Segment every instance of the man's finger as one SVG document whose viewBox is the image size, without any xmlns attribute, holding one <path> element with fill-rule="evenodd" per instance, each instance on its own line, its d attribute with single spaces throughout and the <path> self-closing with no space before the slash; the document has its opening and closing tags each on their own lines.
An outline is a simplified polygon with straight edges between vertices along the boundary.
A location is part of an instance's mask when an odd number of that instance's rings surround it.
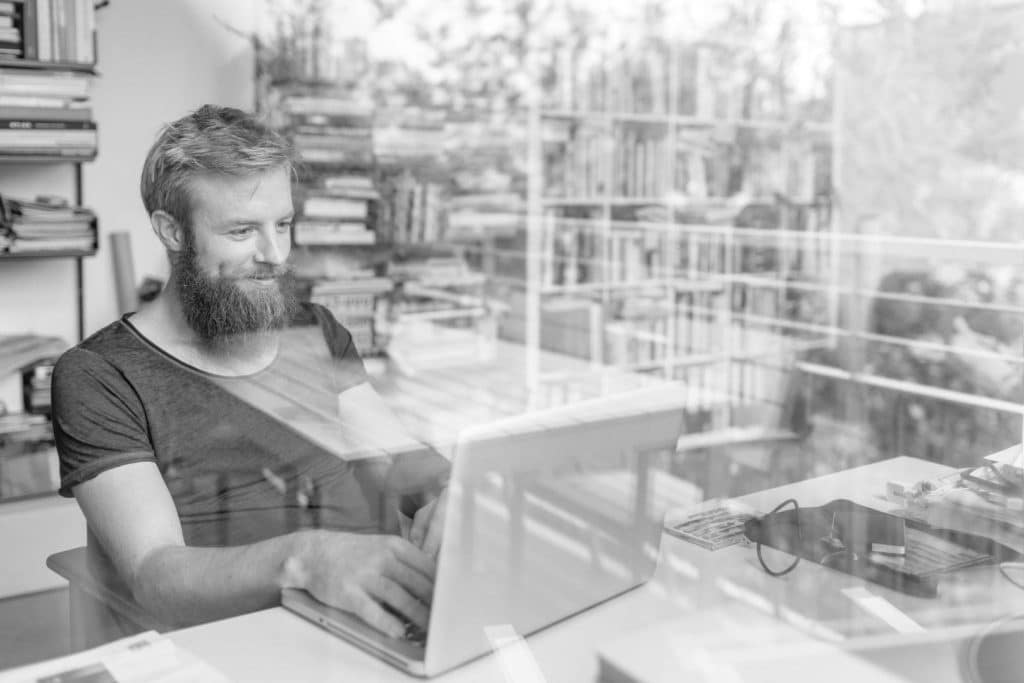
<svg viewBox="0 0 1024 683">
<path fill-rule="evenodd" d="M 435 574 L 435 569 L 434 562 L 420 549 L 404 539 L 397 537 L 393 537 L 391 548 L 396 558 L 406 565 L 416 570 L 429 580 L 433 581 Z"/>
<path fill-rule="evenodd" d="M 399 619 L 389 613 L 367 594 L 360 592 L 352 611 L 370 626 L 393 638 L 403 638 L 405 633 L 405 627 Z"/>
<path fill-rule="evenodd" d="M 439 551 L 442 539 L 445 523 L 445 519 L 447 503 L 447 490 L 438 500 L 437 504 L 434 508 L 424 541 L 420 546 L 425 554 L 435 562 Z"/>
<path fill-rule="evenodd" d="M 432 603 L 433 582 L 418 571 L 400 562 L 395 562 L 385 568 L 384 575 L 393 580 L 410 592 L 419 600 L 428 605 Z"/>
<path fill-rule="evenodd" d="M 417 511 L 414 517 L 412 528 L 409 537 L 410 542 L 418 547 L 422 547 L 432 517 L 437 503 L 437 499 L 435 499 Z"/>
<path fill-rule="evenodd" d="M 385 576 L 380 576 L 373 583 L 371 589 L 372 595 L 406 617 L 413 623 L 423 630 L 428 629 L 429 615 L 429 609 L 401 586 Z"/>
</svg>

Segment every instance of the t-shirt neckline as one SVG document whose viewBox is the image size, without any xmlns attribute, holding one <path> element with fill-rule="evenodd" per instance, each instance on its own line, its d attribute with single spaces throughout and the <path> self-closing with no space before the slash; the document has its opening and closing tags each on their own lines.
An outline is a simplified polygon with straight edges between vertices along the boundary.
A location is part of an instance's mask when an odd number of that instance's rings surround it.
<svg viewBox="0 0 1024 683">
<path fill-rule="evenodd" d="M 146 346 L 171 363 L 206 377 L 222 380 L 233 380 L 254 378 L 270 370 L 278 361 L 280 354 L 280 344 L 276 351 L 274 357 L 268 365 L 251 373 L 240 375 L 228 375 L 211 372 L 193 365 L 175 356 L 151 340 L 134 325 L 129 318 L 136 313 L 130 312 L 122 315 L 120 320 L 133 335 Z"/>
</svg>

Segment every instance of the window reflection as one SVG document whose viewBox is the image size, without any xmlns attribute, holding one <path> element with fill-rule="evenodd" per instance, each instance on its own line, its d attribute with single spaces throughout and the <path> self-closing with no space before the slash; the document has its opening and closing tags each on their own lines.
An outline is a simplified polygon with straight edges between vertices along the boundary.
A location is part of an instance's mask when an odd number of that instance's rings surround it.
<svg viewBox="0 0 1024 683">
<path fill-rule="evenodd" d="M 642 583 L 659 601 L 658 620 L 682 624 L 697 614 L 725 635 L 700 647 L 710 672 L 741 670 L 758 633 L 792 644 L 807 634 L 873 664 L 891 646 L 952 648 L 997 623 L 1019 635 L 1012 615 L 1024 609 L 1021 441 L 1024 433 L 1024 249 L 1020 236 L 1024 14 L 1018 5 L 988 2 L 784 3 L 761 0 L 709 3 L 647 1 L 636 7 L 556 0 L 521 3 L 379 3 L 349 15 L 333 2 L 263 7 L 268 26 L 256 58 L 259 115 L 292 139 L 298 153 L 291 257 L 299 296 L 337 319 L 353 340 L 346 354 L 332 354 L 315 316 L 300 316 L 282 334 L 282 352 L 265 371 L 229 379 L 179 367 L 176 381 L 197 399 L 147 434 L 190 546 L 240 546 L 306 529 L 402 535 L 411 516 L 447 486 L 445 577 L 437 589 L 471 596 L 431 621 L 432 641 L 453 660 L 489 649 L 484 629 L 501 620 L 529 633 Z M 735 497 L 761 516 L 788 498 L 809 509 L 846 497 L 944 532 L 927 550 L 970 559 L 928 573 L 938 590 L 927 597 L 873 584 L 817 559 L 796 565 L 793 552 L 738 542 L 713 550 L 660 533 L 663 513 Z M 0 431 L 0 498 L 34 496 L 59 487 L 45 410 L 19 426 L 25 439 Z M 672 392 L 674 438 L 638 447 L 645 429 L 662 428 L 657 407 L 636 397 L 654 389 Z M 645 630 L 608 628 L 608 651 L 625 668 Z M 1003 646 L 1011 634 L 973 646 L 971 657 Z M 334 216 L 338 199 L 357 203 L 357 216 Z M 677 643 L 672 667 L 694 653 Z M 567 426 L 560 415 L 590 405 Z M 879 563 L 906 569 L 906 556 Z M 105 555 L 93 536 L 89 552 Z"/>
</svg>

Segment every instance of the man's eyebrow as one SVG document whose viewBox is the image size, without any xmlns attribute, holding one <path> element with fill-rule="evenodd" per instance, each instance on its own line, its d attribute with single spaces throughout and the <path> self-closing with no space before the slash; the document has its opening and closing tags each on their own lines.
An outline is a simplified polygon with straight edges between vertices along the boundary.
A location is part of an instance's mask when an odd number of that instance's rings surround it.
<svg viewBox="0 0 1024 683">
<path fill-rule="evenodd" d="M 253 219 L 237 219 L 224 222 L 221 227 L 247 226 L 248 225 L 259 225 L 260 221 Z M 291 211 L 275 221 L 280 222 L 293 219 L 296 215 L 295 211 Z"/>
</svg>

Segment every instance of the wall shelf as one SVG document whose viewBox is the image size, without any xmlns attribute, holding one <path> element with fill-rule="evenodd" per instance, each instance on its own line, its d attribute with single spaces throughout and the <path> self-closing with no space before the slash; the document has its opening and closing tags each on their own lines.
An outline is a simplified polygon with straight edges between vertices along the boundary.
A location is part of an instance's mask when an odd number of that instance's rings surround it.
<svg viewBox="0 0 1024 683">
<path fill-rule="evenodd" d="M 93 75 L 97 75 L 95 64 L 87 64 L 64 62 L 59 62 L 19 59 L 0 59 L 0 68 L 8 68 L 75 72 Z"/>
<path fill-rule="evenodd" d="M 0 252 L 0 260 L 32 260 L 45 259 L 68 258 L 82 258 L 92 256 L 96 254 L 96 249 L 88 251 L 50 250 L 46 250 L 27 252 Z"/>
<path fill-rule="evenodd" d="M 0 153 L 0 163 L 87 163 L 95 160 L 96 155 L 84 156 L 78 156 L 54 154 L 31 154 L 21 155 Z"/>
</svg>

